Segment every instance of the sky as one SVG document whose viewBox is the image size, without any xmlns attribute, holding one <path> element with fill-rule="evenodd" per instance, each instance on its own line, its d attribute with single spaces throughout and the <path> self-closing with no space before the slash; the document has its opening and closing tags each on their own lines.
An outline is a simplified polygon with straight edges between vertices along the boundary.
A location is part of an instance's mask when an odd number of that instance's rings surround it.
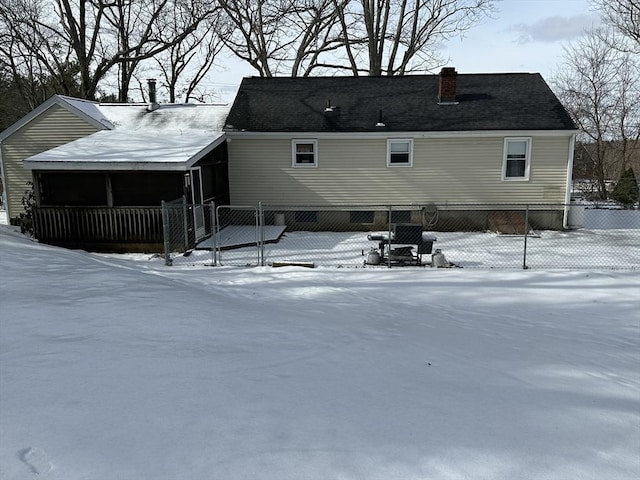
<svg viewBox="0 0 640 480">
<path fill-rule="evenodd" d="M 561 61 L 564 46 L 582 36 L 585 29 L 598 23 L 599 16 L 590 6 L 588 0 L 505 0 L 497 4 L 498 11 L 490 18 L 468 32 L 463 40 L 455 39 L 448 43 L 443 53 L 451 58 L 451 63 L 460 73 L 506 72 L 524 72 L 541 73 L 548 81 Z"/>
<path fill-rule="evenodd" d="M 443 45 L 442 56 L 449 59 L 448 65 L 456 68 L 459 73 L 528 72 L 541 74 L 549 82 L 562 59 L 563 49 L 566 44 L 579 38 L 585 29 L 598 24 L 599 15 L 590 7 L 589 0 L 503 0 L 496 3 L 496 9 L 491 18 L 487 18 L 467 32 L 463 39 L 455 38 Z M 243 77 L 257 74 L 251 67 L 233 58 L 224 58 L 218 73 L 214 73 L 215 80 L 207 86 L 216 90 L 225 90 L 234 92 Z"/>
</svg>

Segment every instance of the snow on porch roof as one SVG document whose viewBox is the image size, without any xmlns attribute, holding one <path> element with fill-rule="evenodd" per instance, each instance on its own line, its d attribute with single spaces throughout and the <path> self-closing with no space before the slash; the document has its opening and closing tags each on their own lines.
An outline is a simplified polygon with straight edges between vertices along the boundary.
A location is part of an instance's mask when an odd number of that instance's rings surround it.
<svg viewBox="0 0 640 480">
<path fill-rule="evenodd" d="M 30 157 L 24 161 L 24 168 L 31 170 L 183 170 L 190 167 L 224 141 L 226 135 L 222 132 L 156 131 L 143 130 L 130 132 L 125 130 L 102 130 L 91 135 Z"/>
<path fill-rule="evenodd" d="M 229 109 L 228 105 L 177 104 L 163 105 L 151 112 L 143 104 L 98 104 L 97 108 L 108 122 L 108 128 L 85 137 L 27 158 L 24 162 L 24 168 L 31 170 L 183 170 L 192 166 L 226 139 L 222 129 Z"/>
</svg>

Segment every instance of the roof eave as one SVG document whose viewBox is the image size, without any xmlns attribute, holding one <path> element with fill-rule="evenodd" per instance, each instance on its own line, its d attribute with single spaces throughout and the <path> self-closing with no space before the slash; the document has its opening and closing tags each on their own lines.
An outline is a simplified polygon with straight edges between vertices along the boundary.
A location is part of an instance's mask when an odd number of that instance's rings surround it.
<svg viewBox="0 0 640 480">
<path fill-rule="evenodd" d="M 148 162 L 142 161 L 120 162 L 80 161 L 71 161 L 67 160 L 59 161 L 55 161 L 37 160 L 33 161 L 28 158 L 23 162 L 23 168 L 27 170 L 49 170 L 72 171 L 184 171 L 194 166 L 194 165 L 226 140 L 226 134 L 220 133 L 212 142 L 184 161 L 168 162 Z"/>
<path fill-rule="evenodd" d="M 547 130 L 535 129 L 521 129 L 517 130 L 480 130 L 458 131 L 381 131 L 359 132 L 355 131 L 349 132 L 303 131 L 296 132 L 292 131 L 270 132 L 227 130 L 226 134 L 229 139 L 240 138 L 306 138 L 310 137 L 317 138 L 348 138 L 352 139 L 405 137 L 414 138 L 471 138 L 505 136 L 549 136 L 553 137 L 572 136 L 580 131 L 576 129 L 551 129 Z"/>
<path fill-rule="evenodd" d="M 186 171 L 190 166 L 189 161 L 181 162 L 115 162 L 92 162 L 88 161 L 76 162 L 37 161 L 31 162 L 25 160 L 24 165 L 25 170 L 48 171 L 54 170 L 59 171 Z"/>
</svg>

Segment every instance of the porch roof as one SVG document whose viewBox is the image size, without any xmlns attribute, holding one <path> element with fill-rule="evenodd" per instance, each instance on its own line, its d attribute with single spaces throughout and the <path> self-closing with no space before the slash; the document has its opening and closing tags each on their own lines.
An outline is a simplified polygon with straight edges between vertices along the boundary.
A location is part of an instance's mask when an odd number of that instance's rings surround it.
<svg viewBox="0 0 640 480">
<path fill-rule="evenodd" d="M 161 131 L 157 132 L 146 130 L 132 132 L 123 130 L 102 130 L 91 135 L 30 157 L 24 161 L 24 168 L 31 170 L 185 170 L 192 166 L 225 140 L 225 134 L 220 132 Z"/>
</svg>

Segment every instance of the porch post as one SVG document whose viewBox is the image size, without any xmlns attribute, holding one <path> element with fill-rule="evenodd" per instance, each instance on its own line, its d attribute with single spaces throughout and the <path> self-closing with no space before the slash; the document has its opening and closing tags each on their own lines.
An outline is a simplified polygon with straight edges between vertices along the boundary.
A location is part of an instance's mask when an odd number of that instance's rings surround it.
<svg viewBox="0 0 640 480">
<path fill-rule="evenodd" d="M 107 207 L 112 208 L 114 204 L 113 199 L 113 195 L 112 184 L 111 175 L 108 171 L 105 175 L 106 179 L 105 178 L 106 187 Z"/>
</svg>

